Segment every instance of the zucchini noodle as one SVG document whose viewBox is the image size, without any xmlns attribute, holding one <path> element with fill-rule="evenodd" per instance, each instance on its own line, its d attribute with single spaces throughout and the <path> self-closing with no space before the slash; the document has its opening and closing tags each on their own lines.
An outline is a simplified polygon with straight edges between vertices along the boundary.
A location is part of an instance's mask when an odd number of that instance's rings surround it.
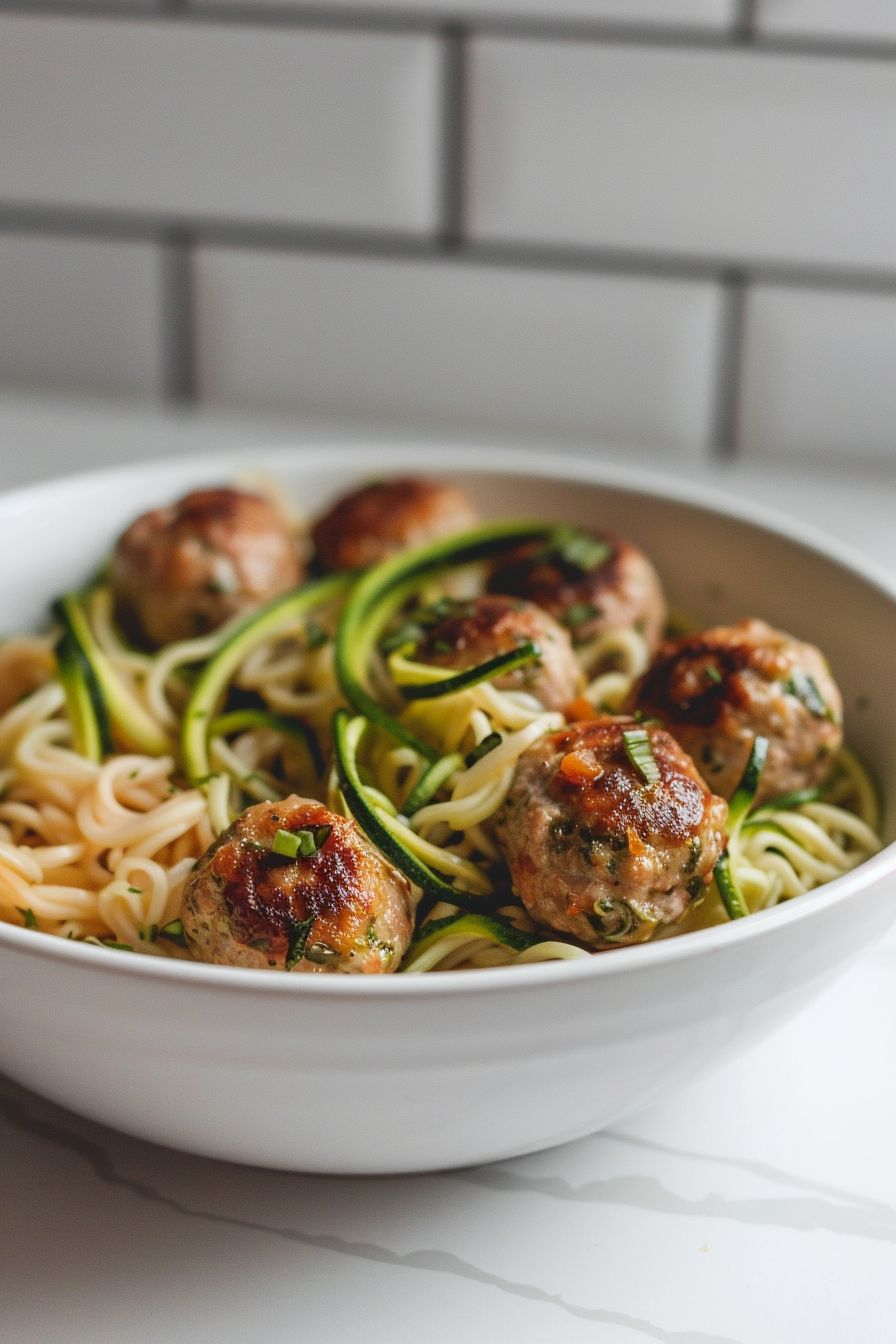
<svg viewBox="0 0 896 1344">
<path fill-rule="evenodd" d="M 209 734 L 210 775 L 197 787 L 191 787 L 179 755 L 118 751 L 99 763 L 77 752 L 50 637 L 17 636 L 0 646 L 3 686 L 17 693 L 18 704 L 4 701 L 0 718 L 0 918 L 70 938 L 88 939 L 159 955 L 186 956 L 180 944 L 164 936 L 165 925 L 179 917 L 182 889 L 197 860 L 247 802 L 274 800 L 296 789 L 320 791 L 321 774 L 310 746 L 316 724 L 326 733 L 333 706 L 341 700 L 332 670 L 332 643 L 310 649 L 306 622 L 296 620 L 259 643 L 236 669 L 229 685 L 256 696 L 265 709 L 254 714 L 260 724 L 232 734 Z M 130 647 L 115 625 L 111 591 L 102 583 L 79 600 L 86 636 L 115 677 L 120 709 L 157 729 L 160 741 L 176 743 L 196 669 L 206 665 L 244 623 L 237 618 L 208 636 L 172 644 L 152 654 Z M 280 722 L 272 712 L 293 708 L 289 696 L 302 705 L 301 731 L 277 732 L 266 724 Z"/>
<path fill-rule="evenodd" d="M 520 667 L 542 658 L 537 642 L 525 641 L 469 667 L 432 666 L 413 656 L 420 643 L 403 635 L 448 597 L 476 597 L 487 581 L 486 559 L 521 540 L 549 541 L 556 529 L 540 524 L 498 524 L 416 551 L 404 569 L 398 556 L 362 576 L 338 575 L 313 581 L 216 630 L 151 651 L 130 645 L 117 623 L 113 592 L 106 580 L 61 599 L 54 609 L 63 634 L 14 637 L 0 645 L 0 919 L 62 936 L 163 956 L 187 957 L 180 918 L 183 887 L 197 862 L 246 806 L 301 794 L 355 819 L 412 884 L 420 911 L 415 935 L 400 970 L 412 974 L 583 958 L 594 953 L 535 924 L 511 889 L 495 826 L 524 752 L 567 721 L 524 689 Z M 736 914 L 754 913 L 799 896 L 855 868 L 880 849 L 878 794 L 864 766 L 844 747 L 824 787 L 741 810 L 724 857 L 743 902 Z M 622 710 L 650 659 L 650 647 L 638 628 L 608 630 L 574 649 L 586 690 L 570 707 L 569 717 Z M 657 934 L 663 938 L 722 922 L 729 917 L 716 885 L 682 922 Z"/>
<path fill-rule="evenodd" d="M 473 892 L 488 895 L 496 889 L 490 871 L 500 856 L 489 825 L 505 800 L 520 754 L 547 732 L 562 727 L 564 715 L 546 711 L 538 701 L 523 692 L 503 691 L 485 681 L 433 701 L 411 703 L 400 717 L 415 733 L 436 744 L 442 759 L 457 753 L 460 764 L 446 779 L 443 791 L 449 796 L 419 808 L 411 817 L 380 818 L 395 837 L 413 854 Z M 371 784 L 402 808 L 427 768 L 427 760 L 405 744 L 398 746 L 382 732 L 369 761 Z M 444 680 L 446 670 L 415 662 L 399 651 L 387 658 L 388 671 L 398 686 Z M 464 757 L 494 734 L 500 735 L 499 744 L 468 766 Z M 504 950 L 493 950 L 500 963 Z"/>
<path fill-rule="evenodd" d="M 876 831 L 879 808 L 875 788 L 866 770 L 846 747 L 838 755 L 831 777 L 816 798 L 786 807 L 787 800 L 770 800 L 748 813 L 737 836 L 729 844 L 732 874 L 751 914 L 808 892 L 860 865 L 882 849 L 882 842 Z M 673 933 L 707 927 L 725 920 L 725 911 L 715 883 L 702 906 L 693 909 Z"/>
</svg>

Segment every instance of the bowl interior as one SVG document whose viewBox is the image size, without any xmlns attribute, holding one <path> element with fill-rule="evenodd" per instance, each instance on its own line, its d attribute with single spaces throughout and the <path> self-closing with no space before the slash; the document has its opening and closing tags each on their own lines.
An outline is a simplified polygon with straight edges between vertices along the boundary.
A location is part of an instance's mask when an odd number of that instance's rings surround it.
<svg viewBox="0 0 896 1344">
<path fill-rule="evenodd" d="M 376 475 L 411 470 L 456 479 L 477 500 L 485 517 L 548 518 L 616 532 L 639 544 L 656 563 L 672 606 L 704 626 L 753 614 L 818 645 L 826 654 L 844 695 L 847 739 L 873 772 L 886 800 L 896 798 L 896 728 L 890 713 L 892 669 L 896 662 L 896 597 L 886 584 L 838 559 L 839 548 L 801 542 L 802 528 L 765 526 L 767 511 L 758 506 L 746 508 L 716 492 L 650 480 L 637 474 L 560 459 L 522 469 L 514 453 L 431 449 L 377 454 Z M 138 512 L 169 501 L 194 484 L 231 481 L 252 471 L 277 481 L 298 513 L 309 518 L 341 491 L 372 475 L 370 449 L 327 446 L 158 463 L 58 481 L 0 497 L 0 626 L 5 634 L 39 625 L 53 596 L 84 581 L 102 562 L 119 532 Z M 884 834 L 890 840 L 896 829 L 892 802 L 885 807 Z"/>
</svg>

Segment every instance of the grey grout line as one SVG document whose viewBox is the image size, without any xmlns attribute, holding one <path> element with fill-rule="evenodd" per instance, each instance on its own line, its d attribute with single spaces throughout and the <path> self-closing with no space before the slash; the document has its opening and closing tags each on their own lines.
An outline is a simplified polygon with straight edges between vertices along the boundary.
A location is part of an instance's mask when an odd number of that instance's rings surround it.
<svg viewBox="0 0 896 1344">
<path fill-rule="evenodd" d="M 466 242 L 445 248 L 439 235 L 429 236 L 386 231 L 269 224 L 251 221 L 163 217 L 139 212 L 0 205 L 0 232 L 29 232 L 98 238 L 165 242 L 174 234 L 188 233 L 194 244 L 396 260 L 416 260 L 430 264 L 450 263 L 537 270 L 551 270 L 665 277 L 676 280 L 725 282 L 735 271 L 749 282 L 860 292 L 896 294 L 896 270 L 833 264 L 789 262 L 784 260 L 748 261 L 738 257 L 712 256 L 702 257 L 658 251 L 509 241 Z"/>
<path fill-rule="evenodd" d="M 0 0 L 0 15 L 7 14 L 30 18 L 54 17 L 75 19 L 84 18 L 116 19 L 125 18 L 132 20 L 163 19 L 178 11 L 178 0 L 129 0 L 126 11 L 112 0 L 33 0 Z"/>
<path fill-rule="evenodd" d="M 817 37 L 809 33 L 756 35 L 753 19 L 754 0 L 740 0 L 735 22 L 728 28 L 714 29 L 682 25 L 639 24 L 598 20 L 562 20 L 497 15 L 462 18 L 472 38 L 482 36 L 521 40 L 570 41 L 651 47 L 725 51 L 751 50 L 761 54 L 891 62 L 896 59 L 896 40 L 844 36 Z M 182 23 L 347 29 L 353 32 L 390 32 L 437 35 L 449 25 L 462 19 L 449 5 L 433 13 L 421 14 L 412 8 L 386 5 L 375 11 L 279 4 L 217 4 L 212 0 L 140 0 L 124 9 L 114 0 L 0 0 L 0 13 L 14 13 L 24 16 L 104 17 L 124 22 L 154 18 Z"/>
<path fill-rule="evenodd" d="M 193 404 L 197 397 L 193 261 L 193 243 L 188 231 L 173 228 L 164 240 L 162 255 L 162 350 L 165 400 L 180 406 Z"/>
<path fill-rule="evenodd" d="M 747 281 L 743 272 L 733 271 L 723 281 L 721 324 L 716 343 L 716 365 L 710 447 L 712 456 L 717 460 L 732 460 L 737 454 L 739 397 L 741 381 L 743 341 L 745 332 Z"/>
<path fill-rule="evenodd" d="M 896 270 L 776 261 L 749 261 L 732 257 L 697 257 L 645 250 L 633 251 L 611 248 L 581 248 L 573 246 L 503 242 L 469 242 L 456 256 L 456 260 L 477 265 L 489 265 L 527 269 L 591 272 L 638 276 L 652 276 L 689 281 L 725 282 L 735 271 L 751 282 L 837 290 L 896 294 Z"/>
<path fill-rule="evenodd" d="M 737 0 L 736 12 L 733 27 L 733 34 L 734 40 L 742 43 L 750 43 L 755 39 L 756 33 L 757 0 Z"/>
<path fill-rule="evenodd" d="M 464 231 L 465 138 L 467 81 L 467 49 L 466 34 L 462 24 L 446 25 L 442 35 L 441 153 L 439 159 L 440 181 L 440 221 L 439 243 L 445 251 L 454 251 L 462 246 Z"/>
</svg>

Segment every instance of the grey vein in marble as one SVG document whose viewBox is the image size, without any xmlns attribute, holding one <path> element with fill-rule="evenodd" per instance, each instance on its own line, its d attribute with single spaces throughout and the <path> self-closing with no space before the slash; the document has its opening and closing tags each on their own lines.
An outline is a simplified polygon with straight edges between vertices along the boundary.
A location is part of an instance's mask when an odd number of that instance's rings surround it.
<svg viewBox="0 0 896 1344">
<path fill-rule="evenodd" d="M 884 1202 L 843 1188 L 812 1180 L 756 1160 L 683 1149 L 638 1136 L 612 1131 L 604 1131 L 599 1137 L 622 1144 L 690 1161 L 728 1166 L 792 1188 L 819 1194 L 879 1213 L 896 1221 L 896 1209 Z"/>
<path fill-rule="evenodd" d="M 529 1176 L 499 1164 L 446 1174 L 447 1179 L 464 1181 L 477 1186 L 509 1193 L 536 1194 L 556 1200 L 580 1203 L 613 1204 L 677 1216 L 723 1219 L 760 1226 L 773 1226 L 794 1231 L 820 1230 L 847 1236 L 896 1243 L 896 1209 L 831 1187 L 812 1185 L 760 1163 L 739 1162 L 735 1159 L 728 1162 L 773 1180 L 815 1191 L 817 1196 L 789 1197 L 733 1198 L 713 1191 L 693 1200 L 676 1194 L 656 1178 L 639 1174 L 596 1178 L 578 1185 L 560 1176 Z M 726 1162 L 706 1154 L 696 1154 L 616 1134 L 599 1136 L 677 1156 L 711 1162 Z"/>
<path fill-rule="evenodd" d="M 357 1259 L 406 1268 L 419 1268 L 464 1279 L 537 1303 L 556 1307 L 572 1316 L 601 1324 L 618 1326 L 664 1344 L 739 1344 L 730 1337 L 696 1331 L 668 1331 L 648 1320 L 613 1311 L 579 1305 L 535 1286 L 494 1275 L 446 1251 L 423 1249 L 402 1254 L 374 1243 L 350 1241 L 332 1234 L 315 1234 L 190 1206 L 146 1182 L 129 1176 L 118 1170 L 112 1156 L 100 1144 L 64 1129 L 61 1125 L 31 1115 L 25 1105 L 11 1097 L 0 1097 L 0 1113 L 8 1123 L 34 1138 L 62 1149 L 83 1160 L 104 1184 L 126 1190 L 141 1201 L 162 1206 L 182 1217 L 244 1229 Z"/>
</svg>

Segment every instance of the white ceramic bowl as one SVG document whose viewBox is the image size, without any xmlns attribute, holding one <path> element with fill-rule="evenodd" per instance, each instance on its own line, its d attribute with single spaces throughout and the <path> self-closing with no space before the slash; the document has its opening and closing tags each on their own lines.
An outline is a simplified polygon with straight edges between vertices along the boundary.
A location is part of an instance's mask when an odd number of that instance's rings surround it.
<svg viewBox="0 0 896 1344">
<path fill-rule="evenodd" d="M 737 923 L 575 962 L 414 977 L 306 977 L 140 958 L 0 924 L 0 1069 L 54 1101 L 132 1134 L 197 1153 L 272 1167 L 336 1173 L 393 1173 L 478 1163 L 557 1144 L 607 1126 L 718 1060 L 727 1060 L 810 1002 L 896 915 L 896 845 L 818 892 Z M 323 448 L 167 463 L 69 479 L 0 498 L 0 605 L 6 630 L 34 625 L 49 598 L 87 575 L 133 515 L 198 483 L 225 480 L 250 467 L 273 471 L 307 512 L 369 473 L 407 469 L 460 476 L 488 515 L 544 517 L 613 528 L 644 546 L 657 564 L 674 604 L 708 623 L 754 613 L 817 643 L 828 653 L 845 695 L 848 738 L 877 774 L 887 799 L 896 799 L 896 741 L 891 686 L 896 657 L 895 584 L 802 530 L 703 490 L 561 459 L 535 465 L 511 452 L 490 452 L 487 472 L 475 451 L 377 452 Z M 891 804 L 885 834 L 895 829 Z"/>
</svg>

